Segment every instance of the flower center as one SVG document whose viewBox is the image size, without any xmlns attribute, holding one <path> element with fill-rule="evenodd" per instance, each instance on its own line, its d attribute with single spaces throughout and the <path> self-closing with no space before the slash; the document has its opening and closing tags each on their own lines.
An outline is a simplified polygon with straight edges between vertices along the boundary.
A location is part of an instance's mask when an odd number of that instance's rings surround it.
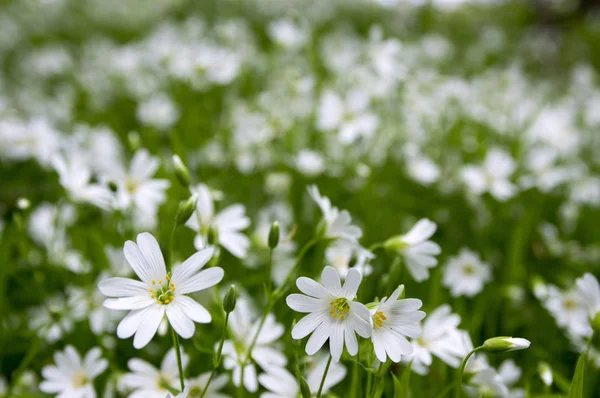
<svg viewBox="0 0 600 398">
<path fill-rule="evenodd" d="M 383 327 L 383 321 L 387 320 L 387 318 L 382 311 L 378 311 L 373 315 L 372 319 L 375 326 L 376 327 L 380 328 Z"/>
<path fill-rule="evenodd" d="M 71 381 L 73 388 L 77 389 L 83 386 L 87 383 L 87 379 L 85 373 L 82 371 L 78 371 L 72 376 Z"/>
<path fill-rule="evenodd" d="M 471 264 L 465 264 L 463 267 L 463 273 L 466 275 L 471 275 L 475 274 L 475 267 Z"/>
<path fill-rule="evenodd" d="M 166 274 L 165 279 L 156 280 L 152 280 L 152 286 L 149 290 L 151 294 L 151 298 L 156 300 L 160 304 L 166 305 L 173 301 L 174 297 L 174 293 L 176 289 L 176 287 L 174 283 L 170 281 L 170 275 Z"/>
<path fill-rule="evenodd" d="M 171 386 L 171 379 L 162 374 L 160 374 L 158 382 L 158 388 L 162 390 L 168 390 Z"/>
<path fill-rule="evenodd" d="M 203 390 L 199 386 L 195 386 L 191 388 L 188 395 L 189 398 L 194 398 L 198 397 L 198 398 L 202 396 L 202 392 Z"/>
<path fill-rule="evenodd" d="M 331 307 L 329 312 L 334 319 L 338 318 L 343 320 L 345 316 L 347 316 L 350 307 L 347 299 L 343 298 L 339 298 L 330 302 Z"/>
<path fill-rule="evenodd" d="M 577 304 L 574 300 L 570 299 L 566 299 L 563 304 L 566 309 L 569 310 L 574 310 L 577 308 Z"/>
<path fill-rule="evenodd" d="M 131 178 L 127 178 L 125 184 L 125 188 L 128 193 L 132 194 L 136 192 L 138 187 L 138 181 L 135 180 Z"/>
</svg>

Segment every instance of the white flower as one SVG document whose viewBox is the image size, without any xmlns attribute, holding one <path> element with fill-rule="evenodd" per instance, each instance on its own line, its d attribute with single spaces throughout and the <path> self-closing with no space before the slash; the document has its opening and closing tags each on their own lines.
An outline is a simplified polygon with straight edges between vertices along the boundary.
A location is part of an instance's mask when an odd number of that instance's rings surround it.
<svg viewBox="0 0 600 398">
<path fill-rule="evenodd" d="M 90 350 L 82 360 L 78 352 L 70 345 L 66 345 L 64 352 L 58 351 L 54 353 L 54 360 L 56 365 L 45 366 L 42 370 L 42 374 L 45 379 L 39 386 L 40 390 L 45 393 L 54 394 L 62 398 L 95 398 L 96 394 L 93 384 L 93 380 L 99 375 L 104 372 L 108 365 L 108 361 L 101 358 L 101 350 L 97 347 Z"/>
<path fill-rule="evenodd" d="M 404 235 L 393 237 L 387 240 L 383 246 L 402 255 L 405 261 L 407 267 L 412 277 L 418 282 L 426 280 L 429 276 L 429 268 L 435 267 L 438 262 L 435 256 L 440 254 L 441 250 L 438 244 L 428 240 L 435 232 L 437 228 L 436 224 L 428 219 L 421 219 Z"/>
<path fill-rule="evenodd" d="M 152 228 L 156 223 L 156 215 L 158 207 L 165 201 L 166 197 L 165 191 L 170 186 L 170 182 L 165 179 L 154 179 L 152 178 L 158 169 L 160 164 L 158 158 L 151 156 L 147 150 L 141 149 L 136 152 L 132 160 L 128 171 L 117 169 L 116 173 L 113 177 L 118 187 L 116 204 L 119 209 L 127 209 L 133 207 L 136 224 L 142 227 L 147 227 Z"/>
<path fill-rule="evenodd" d="M 497 148 L 490 149 L 482 165 L 478 166 L 468 165 L 461 170 L 461 176 L 464 182 L 473 194 L 478 195 L 488 192 L 495 198 L 500 201 L 504 201 L 512 197 L 516 194 L 517 188 L 511 183 L 509 179 L 516 167 L 514 160 L 509 154 L 502 150 Z"/>
<path fill-rule="evenodd" d="M 345 344 L 350 355 L 355 356 L 359 350 L 355 332 L 365 338 L 371 337 L 370 315 L 369 311 L 363 304 L 353 301 L 356 296 L 362 277 L 359 271 L 353 269 L 349 270 L 343 288 L 341 284 L 340 275 L 333 267 L 328 266 L 323 269 L 321 277 L 323 285 L 309 278 L 303 277 L 297 278 L 296 285 L 305 294 L 291 294 L 286 299 L 288 306 L 296 311 L 310 314 L 300 320 L 292 330 L 292 338 L 301 339 L 312 333 L 306 345 L 306 353 L 313 356 L 325 343 L 329 338 L 330 351 L 333 358 L 336 362 L 340 359 Z"/>
<path fill-rule="evenodd" d="M 374 254 L 359 245 L 343 240 L 339 240 L 325 250 L 325 255 L 327 262 L 336 268 L 342 278 L 344 280 L 350 268 L 351 261 L 355 256 L 356 260 L 352 268 L 357 269 L 363 276 L 367 276 L 371 274 L 372 268 L 368 262 L 375 257 Z"/>
<path fill-rule="evenodd" d="M 413 351 L 413 347 L 405 337 L 418 338 L 421 334 L 422 330 L 419 322 L 425 317 L 425 313 L 417 310 L 422 306 L 421 300 L 415 299 L 406 299 L 398 300 L 402 288 L 398 287 L 388 299 L 384 297 L 380 302 L 377 307 L 371 310 L 372 318 L 372 325 L 373 329 L 371 338 L 377 358 L 380 362 L 385 363 L 388 357 L 394 362 L 400 362 L 402 355 L 410 355 Z"/>
<path fill-rule="evenodd" d="M 578 337 L 589 336 L 592 332 L 588 316 L 588 312 L 584 299 L 578 290 L 575 289 L 563 292 L 554 286 L 548 286 L 547 295 L 543 304 L 555 319 L 558 326 L 566 329 L 569 334 Z"/>
<path fill-rule="evenodd" d="M 287 358 L 272 345 L 283 335 L 285 329 L 281 324 L 277 323 L 274 314 L 268 314 L 263 325 L 256 339 L 256 343 L 250 353 L 247 353 L 255 336 L 260 323 L 260 319 L 255 319 L 254 312 L 247 299 L 240 297 L 237 301 L 236 307 L 230 316 L 229 327 L 234 340 L 226 340 L 223 346 L 224 368 L 234 370 L 232 379 L 235 386 L 239 386 L 241 382 L 241 370 L 245 362 L 243 383 L 246 389 L 251 392 L 255 392 L 258 387 L 257 371 L 253 362 L 245 363 L 246 359 L 250 358 L 264 370 L 284 367 L 287 363 Z"/>
<path fill-rule="evenodd" d="M 322 211 L 325 224 L 325 236 L 333 238 L 342 239 L 352 242 L 356 242 L 362 236 L 362 232 L 360 228 L 351 224 L 351 216 L 347 210 L 340 210 L 336 207 L 332 206 L 330 200 L 326 197 L 321 195 L 316 185 L 310 185 L 307 189 L 311 197 L 317 204 Z"/>
<path fill-rule="evenodd" d="M 320 174 L 324 171 L 325 167 L 325 162 L 322 155 L 318 152 L 306 149 L 301 149 L 297 154 L 295 158 L 295 165 L 299 172 L 307 176 L 311 177 L 316 176 Z"/>
<path fill-rule="evenodd" d="M 201 397 L 210 376 L 210 372 L 206 372 L 199 375 L 198 377 L 191 379 L 185 381 L 186 389 L 189 391 L 186 398 L 199 398 Z M 228 381 L 228 375 L 219 375 L 214 377 L 203 398 L 228 398 L 228 395 L 218 392 L 219 390 L 227 385 Z"/>
<path fill-rule="evenodd" d="M 452 313 L 449 305 L 442 305 L 431 312 L 424 322 L 421 337 L 413 341 L 413 354 L 403 360 L 407 362 L 412 361 L 412 370 L 421 375 L 427 374 L 428 368 L 432 362 L 432 355 L 434 355 L 452 367 L 458 367 L 462 359 L 467 353 L 464 348 L 457 327 L 460 322 L 460 316 Z"/>
<path fill-rule="evenodd" d="M 583 298 L 585 306 L 587 307 L 590 318 L 593 319 L 600 311 L 600 285 L 595 277 L 590 273 L 585 273 L 584 276 L 576 280 L 576 284 L 578 289 L 580 293 Z"/>
<path fill-rule="evenodd" d="M 167 353 L 162 361 L 160 369 L 156 369 L 154 366 L 143 360 L 135 358 L 128 360 L 128 367 L 131 372 L 124 375 L 121 380 L 122 386 L 133 391 L 128 397 L 131 398 L 164 398 L 169 391 L 166 387 L 179 389 L 179 373 L 175 350 L 172 348 Z M 183 370 L 187 367 L 189 360 L 189 356 L 182 352 L 181 357 Z"/>
<path fill-rule="evenodd" d="M 370 100 L 369 96 L 363 91 L 358 89 L 350 92 L 344 100 L 336 93 L 330 90 L 325 91 L 321 98 L 318 111 L 317 128 L 323 131 L 337 131 L 339 141 L 343 144 L 350 144 L 360 138 L 369 138 L 374 135 L 380 123 L 379 117 L 368 109 Z"/>
<path fill-rule="evenodd" d="M 467 249 L 462 249 L 458 256 L 449 259 L 444 270 L 443 279 L 443 285 L 449 288 L 452 296 L 457 297 L 463 295 L 471 297 L 481 292 L 485 283 L 491 280 L 491 272 L 489 264 L 482 262 L 478 254 Z"/>
<path fill-rule="evenodd" d="M 268 33 L 271 39 L 281 46 L 288 48 L 298 48 L 303 46 L 307 42 L 309 35 L 307 31 L 297 24 L 288 19 L 281 19 L 270 23 L 268 27 Z"/>
<path fill-rule="evenodd" d="M 160 131 L 165 131 L 172 127 L 179 118 L 179 110 L 170 97 L 164 94 L 158 94 L 139 104 L 137 110 L 137 118 L 144 124 L 155 128 Z"/>
<path fill-rule="evenodd" d="M 164 260 L 156 239 L 150 233 L 142 233 L 137 236 L 137 244 L 128 240 L 124 246 L 124 254 L 127 261 L 141 281 L 125 278 L 113 278 L 100 282 L 98 286 L 103 294 L 113 298 L 105 300 L 104 304 L 106 308 L 117 310 L 131 310 L 118 326 L 116 335 L 120 338 L 128 338 L 135 334 L 133 346 L 139 349 L 144 347 L 154 336 L 165 313 L 170 324 L 180 336 L 187 339 L 193 335 L 195 328 L 194 322 L 207 323 L 211 322 L 211 315 L 204 307 L 186 295 L 216 285 L 223 277 L 224 271 L 218 267 L 198 272 L 210 259 L 213 251 L 208 249 L 197 252 L 175 269 L 172 275 L 166 271 Z"/>
<path fill-rule="evenodd" d="M 232 254 L 239 258 L 245 258 L 251 241 L 245 235 L 240 232 L 245 229 L 250 225 L 250 220 L 245 214 L 245 207 L 240 204 L 230 205 L 216 214 L 214 208 L 213 197 L 208 187 L 204 184 L 201 184 L 196 187 L 192 188 L 192 192 L 198 195 L 195 212 L 186 223 L 186 226 L 199 233 L 194 242 L 197 249 L 206 247 L 208 234 L 211 227 L 216 230 L 218 237 L 219 243 Z"/>
<path fill-rule="evenodd" d="M 297 398 L 301 391 L 296 378 L 288 371 L 284 368 L 272 368 L 266 373 L 259 376 L 259 383 L 266 388 L 268 392 L 261 394 L 261 398 Z M 324 355 L 318 360 L 308 364 L 309 368 L 305 375 L 305 379 L 312 394 L 316 395 L 318 391 L 325 369 L 328 358 Z M 328 371 L 323 387 L 322 393 L 324 394 L 328 392 L 330 388 L 342 381 L 345 377 L 347 372 L 344 366 L 336 362 L 332 362 Z"/>
<path fill-rule="evenodd" d="M 53 158 L 52 164 L 59 176 L 59 182 L 68 193 L 73 200 L 79 202 L 87 202 L 106 210 L 110 208 L 114 200 L 112 192 L 106 187 L 99 184 L 91 183 L 92 172 L 88 164 L 76 154 L 72 154 L 68 157 L 63 157 L 58 155 Z"/>
</svg>

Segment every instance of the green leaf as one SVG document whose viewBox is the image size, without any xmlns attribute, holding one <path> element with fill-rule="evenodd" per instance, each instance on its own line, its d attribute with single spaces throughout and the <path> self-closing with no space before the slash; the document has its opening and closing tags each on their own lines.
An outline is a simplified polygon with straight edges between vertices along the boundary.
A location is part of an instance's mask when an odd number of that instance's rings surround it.
<svg viewBox="0 0 600 398">
<path fill-rule="evenodd" d="M 586 358 L 586 353 L 584 352 L 578 359 L 574 375 L 571 384 L 568 397 L 571 398 L 583 398 L 583 394 L 584 374 Z"/>
</svg>

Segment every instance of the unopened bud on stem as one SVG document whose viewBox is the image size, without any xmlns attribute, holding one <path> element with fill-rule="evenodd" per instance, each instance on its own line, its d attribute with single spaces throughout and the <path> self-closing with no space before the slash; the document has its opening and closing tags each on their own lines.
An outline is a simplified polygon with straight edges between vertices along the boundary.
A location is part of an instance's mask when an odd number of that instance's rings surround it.
<svg viewBox="0 0 600 398">
<path fill-rule="evenodd" d="M 225 297 L 223 303 L 223 307 L 224 311 L 228 313 L 233 311 L 235 309 L 237 298 L 236 290 L 234 285 L 231 285 L 228 292 Z"/>
<path fill-rule="evenodd" d="M 274 249 L 278 246 L 280 238 L 280 232 L 279 223 L 276 221 L 274 221 L 271 226 L 268 237 L 268 244 L 270 249 L 272 250 Z"/>
<path fill-rule="evenodd" d="M 531 344 L 528 340 L 521 338 L 507 337 L 501 336 L 488 339 L 483 343 L 482 347 L 484 352 L 493 353 L 497 353 L 504 352 L 527 349 Z"/>
<path fill-rule="evenodd" d="M 184 201 L 180 202 L 176 215 L 176 221 L 177 225 L 181 225 L 185 224 L 192 215 L 196 207 L 197 197 L 198 196 L 194 195 L 193 196 Z"/>
<path fill-rule="evenodd" d="M 172 160 L 175 173 L 178 180 L 185 188 L 189 187 L 191 180 L 189 172 L 187 168 L 181 159 L 178 155 L 173 155 Z"/>
</svg>

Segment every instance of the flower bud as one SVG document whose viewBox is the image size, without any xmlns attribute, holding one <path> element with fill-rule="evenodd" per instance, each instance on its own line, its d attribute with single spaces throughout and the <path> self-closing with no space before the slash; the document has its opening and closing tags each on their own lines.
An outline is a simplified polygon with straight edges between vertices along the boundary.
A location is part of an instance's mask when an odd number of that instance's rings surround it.
<svg viewBox="0 0 600 398">
<path fill-rule="evenodd" d="M 233 311 L 235 309 L 237 298 L 236 290 L 234 285 L 231 285 L 228 292 L 225 296 L 225 297 L 223 301 L 223 307 L 224 311 L 228 313 Z"/>
<path fill-rule="evenodd" d="M 508 337 L 502 336 L 487 339 L 482 346 L 484 352 L 493 353 L 497 353 L 504 352 L 527 349 L 531 344 L 528 340 L 521 338 Z"/>
<path fill-rule="evenodd" d="M 553 376 L 552 371 L 549 365 L 545 362 L 540 362 L 537 369 L 543 382 L 546 386 L 551 386 L 553 382 Z"/>
<path fill-rule="evenodd" d="M 402 235 L 396 235 L 386 240 L 383 244 L 384 249 L 390 252 L 399 252 L 403 250 L 404 248 L 408 246 L 408 245 L 404 240 L 404 236 Z"/>
<path fill-rule="evenodd" d="M 176 176 L 181 185 L 187 188 L 191 184 L 191 180 L 189 172 L 187 168 L 181 159 L 178 155 L 173 155 L 172 160 L 175 173 Z"/>
<path fill-rule="evenodd" d="M 274 221 L 271 226 L 268 237 L 268 243 L 269 247 L 271 250 L 275 249 L 278 245 L 280 238 L 280 232 L 279 223 L 276 221 Z"/>
<path fill-rule="evenodd" d="M 184 201 L 180 202 L 176 215 L 176 221 L 177 225 L 181 225 L 185 224 L 192 215 L 196 207 L 197 197 L 198 196 L 194 195 L 193 196 Z"/>
<path fill-rule="evenodd" d="M 18 209 L 22 211 L 29 209 L 30 205 L 31 207 L 31 202 L 26 198 L 21 197 L 17 200 L 16 204 Z"/>
</svg>

